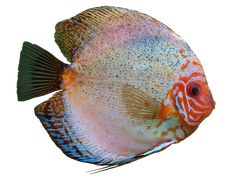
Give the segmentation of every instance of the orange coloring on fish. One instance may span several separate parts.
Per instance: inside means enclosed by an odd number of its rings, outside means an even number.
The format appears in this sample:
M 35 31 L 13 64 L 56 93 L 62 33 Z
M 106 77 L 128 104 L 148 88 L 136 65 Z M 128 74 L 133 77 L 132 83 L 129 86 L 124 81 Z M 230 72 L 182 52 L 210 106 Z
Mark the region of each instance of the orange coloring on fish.
M 78 80 L 77 82 L 79 76 L 77 71 L 73 68 L 69 68 L 65 69 L 65 70 L 62 75 L 62 82 L 61 86 L 63 89 L 67 89 L 72 86 L 78 84 Z

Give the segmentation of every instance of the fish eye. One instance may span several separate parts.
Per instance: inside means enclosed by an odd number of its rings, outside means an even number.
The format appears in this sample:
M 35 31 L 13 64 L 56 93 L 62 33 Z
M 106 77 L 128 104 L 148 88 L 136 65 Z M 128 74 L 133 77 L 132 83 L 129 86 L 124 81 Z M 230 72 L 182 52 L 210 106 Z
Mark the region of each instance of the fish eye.
M 187 94 L 190 96 L 196 97 L 196 96 L 200 95 L 201 89 L 199 84 L 195 83 L 189 83 L 187 87 Z

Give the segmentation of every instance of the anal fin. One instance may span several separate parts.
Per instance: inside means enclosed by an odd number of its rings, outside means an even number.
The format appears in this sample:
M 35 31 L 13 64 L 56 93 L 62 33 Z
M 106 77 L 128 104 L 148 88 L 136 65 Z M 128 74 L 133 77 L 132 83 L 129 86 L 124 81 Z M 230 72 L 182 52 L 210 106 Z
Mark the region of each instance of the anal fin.
M 64 100 L 64 91 L 60 91 L 56 93 L 50 99 L 40 104 L 36 107 L 35 108 L 35 113 L 36 115 L 39 119 L 51 138 L 58 147 L 62 150 L 64 154 L 71 158 L 78 160 L 80 160 L 84 155 L 79 149 L 79 148 L 82 144 L 76 135 L 72 133 L 69 127 L 70 125 L 68 121 L 69 116 L 66 113 L 66 108 Z
M 80 126 L 81 122 L 77 119 L 74 118 L 71 108 L 71 106 L 67 100 L 67 91 L 59 91 L 53 95 L 50 99 L 38 105 L 35 109 L 35 113 L 48 133 L 51 138 L 54 142 L 62 151 L 65 155 L 71 158 L 79 161 L 84 162 L 90 163 L 98 165 L 114 165 L 118 163 L 123 161 L 126 157 L 110 153 L 104 151 L 99 149 L 99 145 L 91 144 L 87 138 L 87 136 L 82 133 L 81 130 L 82 127 Z
M 115 168 L 123 166 L 131 162 L 133 162 L 143 158 L 149 155 L 153 154 L 157 152 L 159 152 L 165 149 L 174 143 L 176 142 L 174 141 L 168 141 L 164 143 L 163 143 L 158 146 L 157 146 L 150 150 L 138 155 L 134 156 L 131 158 L 124 160 L 118 164 L 117 165 L 105 166 L 104 166 L 100 168 L 89 171 L 87 172 L 91 174 L 96 174 L 102 172 L 112 169 L 116 169 Z

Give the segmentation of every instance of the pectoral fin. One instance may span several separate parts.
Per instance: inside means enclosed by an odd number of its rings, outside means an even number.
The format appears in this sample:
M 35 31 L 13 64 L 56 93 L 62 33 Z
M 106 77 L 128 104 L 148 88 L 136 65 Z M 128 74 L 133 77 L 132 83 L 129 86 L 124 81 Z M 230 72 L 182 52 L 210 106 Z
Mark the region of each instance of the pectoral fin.
M 133 117 L 138 118 L 147 119 L 145 120 L 153 119 L 157 119 L 160 111 L 163 106 L 163 104 L 158 101 L 147 93 L 143 91 L 142 90 L 129 85 L 125 85 L 123 88 L 122 93 L 123 103 L 127 113 Z

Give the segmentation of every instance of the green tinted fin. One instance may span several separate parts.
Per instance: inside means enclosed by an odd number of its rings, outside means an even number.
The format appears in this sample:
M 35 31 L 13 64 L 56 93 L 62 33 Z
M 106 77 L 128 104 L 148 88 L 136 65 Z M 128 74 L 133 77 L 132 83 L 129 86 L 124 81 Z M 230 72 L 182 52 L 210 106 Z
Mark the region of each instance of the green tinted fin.
M 64 70 L 67 66 L 67 65 L 63 63 L 48 52 L 40 47 L 34 44 L 28 42 L 24 42 L 20 56 L 20 60 L 18 70 L 17 92 L 18 100 L 23 101 L 40 96 L 44 95 L 49 93 L 60 89 L 61 79 L 61 75 Z
M 82 12 L 75 16 L 69 19 L 67 19 L 56 24 L 55 29 L 56 29 L 55 34 L 55 40 L 64 56 L 66 57 L 69 62 L 75 62 L 79 53 L 85 44 L 96 35 L 103 32 L 103 31 L 108 32 L 107 30 L 114 25 L 119 25 L 131 23 L 144 22 L 148 20 L 154 21 L 153 18 L 139 12 L 122 8 L 113 7 L 107 6 L 92 8 Z

